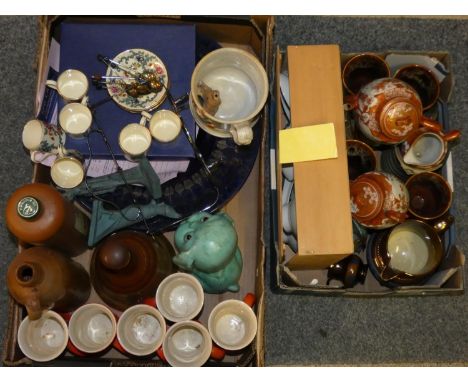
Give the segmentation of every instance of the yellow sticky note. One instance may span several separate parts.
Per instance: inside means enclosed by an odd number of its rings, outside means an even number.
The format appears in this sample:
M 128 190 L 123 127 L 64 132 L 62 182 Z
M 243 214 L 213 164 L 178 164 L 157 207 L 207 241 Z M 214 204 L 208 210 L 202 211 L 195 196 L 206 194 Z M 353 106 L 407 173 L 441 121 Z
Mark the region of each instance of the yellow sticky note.
M 280 163 L 291 163 L 315 160 L 320 160 L 334 158 L 338 156 L 337 150 L 335 130 L 333 122 L 325 124 L 315 125 L 280 130 L 279 135 L 279 159 Z

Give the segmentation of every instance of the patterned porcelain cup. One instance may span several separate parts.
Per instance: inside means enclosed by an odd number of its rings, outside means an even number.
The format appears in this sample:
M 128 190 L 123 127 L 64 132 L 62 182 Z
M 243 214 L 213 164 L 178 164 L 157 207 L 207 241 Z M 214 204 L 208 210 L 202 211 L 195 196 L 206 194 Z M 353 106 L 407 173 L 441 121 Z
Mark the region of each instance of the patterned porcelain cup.
M 390 70 L 385 60 L 377 55 L 370 53 L 362 53 L 364 54 L 359 54 L 349 59 L 344 66 L 342 75 L 343 85 L 350 94 L 357 94 L 361 88 L 376 79 L 382 78 L 390 76 Z
M 25 148 L 30 150 L 31 158 L 32 162 L 39 162 L 36 158 L 36 153 L 57 153 L 60 146 L 65 144 L 66 136 L 65 132 L 61 128 L 61 127 L 46 123 L 37 119 L 34 119 L 27 122 L 23 128 L 22 137 L 22 141 Z
M 68 69 L 61 73 L 58 78 L 57 81 L 49 80 L 46 83 L 47 86 L 56 90 L 61 97 L 67 102 L 80 101 L 86 95 L 88 91 L 89 85 L 86 75 L 82 72 L 78 70 L 72 69 Z

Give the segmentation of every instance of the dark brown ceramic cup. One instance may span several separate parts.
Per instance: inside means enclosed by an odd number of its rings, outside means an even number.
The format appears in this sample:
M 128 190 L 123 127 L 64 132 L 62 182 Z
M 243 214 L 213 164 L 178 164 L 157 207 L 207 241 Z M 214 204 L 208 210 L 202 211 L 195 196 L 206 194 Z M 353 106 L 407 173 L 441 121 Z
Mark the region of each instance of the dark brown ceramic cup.
M 359 140 L 347 140 L 346 143 L 347 149 L 348 169 L 349 179 L 352 180 L 363 174 L 371 171 L 375 171 L 376 167 L 376 156 L 374 150 L 370 146 L 363 142 Z
M 409 208 L 409 212 L 416 217 L 420 219 L 427 220 L 437 219 L 447 213 L 452 203 L 452 191 L 450 186 L 446 180 L 439 174 L 431 172 L 424 172 L 411 176 L 406 182 L 406 186 L 408 190 L 410 199 Z
M 346 90 L 351 94 L 357 94 L 362 87 L 377 79 L 381 78 L 390 77 L 390 70 L 385 60 L 376 54 L 368 53 L 363 53 L 352 57 L 352 58 L 347 61 L 343 69 L 342 76 L 343 84 Z
M 412 65 L 408 65 L 401 68 L 395 73 L 394 77 L 405 82 L 415 89 L 419 96 L 424 110 L 430 109 L 438 100 L 440 92 L 440 86 L 439 82 L 432 71 L 421 65 L 414 64 Z

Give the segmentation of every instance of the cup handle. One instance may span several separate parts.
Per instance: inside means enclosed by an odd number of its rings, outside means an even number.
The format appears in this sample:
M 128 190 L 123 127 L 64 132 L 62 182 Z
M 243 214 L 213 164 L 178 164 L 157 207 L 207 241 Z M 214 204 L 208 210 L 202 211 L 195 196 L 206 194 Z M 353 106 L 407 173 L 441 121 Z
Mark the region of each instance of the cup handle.
M 41 153 L 43 152 L 39 151 L 38 151 L 34 150 L 36 151 L 31 151 L 30 154 L 31 161 L 35 163 L 40 163 L 46 159 L 47 158 L 53 155 L 58 155 L 55 153 L 50 152 L 45 154 L 41 160 L 37 159 L 36 158 L 36 154 Z
M 210 358 L 217 361 L 221 361 L 225 356 L 225 350 L 213 344 L 210 356 Z
M 420 122 L 421 125 L 429 130 L 437 133 L 442 131 L 442 126 L 437 121 L 427 118 L 423 116 Z
M 252 308 L 255 305 L 256 301 L 256 296 L 252 293 L 247 293 L 244 298 L 243 300 L 244 302 L 245 303 Z
M 250 144 L 253 139 L 253 131 L 251 127 L 247 124 L 238 124 L 240 125 L 235 125 L 230 128 L 230 132 L 233 138 L 235 143 L 239 145 L 246 145 Z
M 434 229 L 435 229 L 438 234 L 441 234 L 448 230 L 448 228 L 452 225 L 455 220 L 454 216 L 450 214 L 445 216 L 433 224 Z
M 89 97 L 86 95 L 82 98 L 81 103 L 81 104 L 87 106 L 88 104 Z
M 139 124 L 145 126 L 146 126 L 147 121 L 151 120 L 152 116 L 152 115 L 145 111 L 142 111 L 141 113 L 142 117 Z
M 53 80 L 47 80 L 46 82 L 46 86 L 51 88 L 55 90 L 57 90 L 57 82 Z
M 453 130 L 443 135 L 443 139 L 447 142 L 449 142 L 453 141 L 457 139 L 461 136 L 461 132 L 458 130 Z

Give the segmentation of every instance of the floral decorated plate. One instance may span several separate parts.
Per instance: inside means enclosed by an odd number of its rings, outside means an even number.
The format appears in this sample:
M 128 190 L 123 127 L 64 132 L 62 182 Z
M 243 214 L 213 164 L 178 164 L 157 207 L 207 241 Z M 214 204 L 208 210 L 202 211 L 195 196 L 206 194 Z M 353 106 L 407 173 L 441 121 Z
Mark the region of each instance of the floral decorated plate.
M 113 68 L 109 67 L 105 76 L 112 77 L 123 77 L 123 80 L 113 81 L 108 80 L 107 88 L 110 95 L 117 104 L 124 109 L 130 112 L 138 113 L 142 111 L 151 111 L 160 105 L 164 100 L 166 96 L 166 90 L 164 87 L 158 92 L 152 92 L 136 97 L 130 96 L 127 92 L 127 86 L 136 82 L 132 79 L 132 75 L 118 67 Z M 166 67 L 160 58 L 150 51 L 142 49 L 130 49 L 118 54 L 113 60 L 123 67 L 128 69 L 132 72 L 142 74 L 149 71 L 155 73 L 163 82 L 165 87 L 168 87 L 169 81 Z

